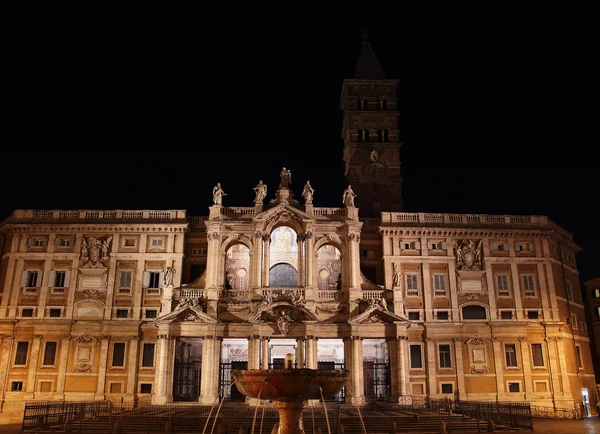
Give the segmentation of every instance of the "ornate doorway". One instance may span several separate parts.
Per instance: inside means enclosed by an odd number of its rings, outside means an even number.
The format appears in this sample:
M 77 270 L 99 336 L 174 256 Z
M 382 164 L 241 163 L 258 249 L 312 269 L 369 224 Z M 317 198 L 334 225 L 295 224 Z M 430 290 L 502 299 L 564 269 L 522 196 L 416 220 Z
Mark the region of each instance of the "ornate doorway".
M 285 263 L 280 263 L 275 265 L 270 269 L 269 276 L 269 283 L 271 287 L 290 288 L 294 288 L 298 286 L 298 274 L 294 267 L 289 264 Z

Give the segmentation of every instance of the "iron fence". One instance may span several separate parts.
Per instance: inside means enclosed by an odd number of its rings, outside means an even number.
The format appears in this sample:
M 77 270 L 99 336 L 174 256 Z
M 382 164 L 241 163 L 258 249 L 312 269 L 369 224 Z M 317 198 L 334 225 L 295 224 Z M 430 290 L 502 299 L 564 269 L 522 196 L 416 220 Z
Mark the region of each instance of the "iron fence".
M 278 411 L 269 404 L 264 403 L 258 410 L 254 420 L 255 408 L 233 402 L 225 403 L 215 421 L 216 407 L 194 404 L 168 404 L 164 405 L 100 402 L 27 402 L 22 427 L 24 432 L 53 431 L 100 434 L 152 432 L 169 432 L 176 433 L 191 433 L 209 432 L 219 425 L 226 425 L 225 432 L 238 434 L 241 427 L 250 427 L 255 423 L 255 433 L 269 433 L 278 420 Z M 405 397 L 402 404 L 372 403 L 358 408 L 349 404 L 327 403 L 305 408 L 303 412 L 305 434 L 315 434 L 320 427 L 322 432 L 328 432 L 328 422 L 332 433 L 342 425 L 345 433 L 363 433 L 365 429 L 370 434 L 389 433 L 391 426 L 397 432 L 439 432 L 442 423 L 448 431 L 463 431 L 486 432 L 492 422 L 497 430 L 533 430 L 531 412 L 528 403 L 502 403 L 442 400 L 419 397 Z
M 582 410 L 578 408 L 572 409 L 559 408 L 540 406 L 531 406 L 531 412 L 533 417 L 547 418 L 558 419 L 580 419 L 584 417 Z

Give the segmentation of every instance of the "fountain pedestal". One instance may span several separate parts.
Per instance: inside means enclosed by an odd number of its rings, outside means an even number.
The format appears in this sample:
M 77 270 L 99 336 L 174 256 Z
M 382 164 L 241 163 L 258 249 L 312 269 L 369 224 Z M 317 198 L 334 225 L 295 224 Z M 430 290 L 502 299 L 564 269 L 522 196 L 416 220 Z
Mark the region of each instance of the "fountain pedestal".
M 302 413 L 303 413 L 304 402 L 276 402 L 273 403 L 273 407 L 277 408 L 279 413 L 279 427 L 278 434 L 304 434 Z

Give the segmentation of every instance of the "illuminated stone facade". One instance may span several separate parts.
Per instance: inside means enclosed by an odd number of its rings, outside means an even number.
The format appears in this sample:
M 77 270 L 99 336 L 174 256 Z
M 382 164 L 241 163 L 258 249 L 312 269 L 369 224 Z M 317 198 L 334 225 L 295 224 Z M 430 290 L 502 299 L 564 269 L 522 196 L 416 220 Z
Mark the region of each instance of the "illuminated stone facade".
M 595 411 L 595 381 L 575 259 L 577 248 L 571 235 L 544 216 L 437 214 L 400 212 L 399 144 L 392 130 L 378 142 L 355 140 L 351 134 L 345 137 L 347 176 L 363 205 L 370 194 L 375 199 L 390 183 L 399 187 L 378 203 L 369 205 L 364 217 L 346 191 L 343 208 L 318 208 L 306 187 L 301 201 L 295 199 L 283 170 L 276 194 L 266 198 L 257 185 L 255 204 L 244 208 L 226 205 L 217 186 L 208 217 L 187 216 L 185 211 L 17 210 L 1 224 L 2 258 L 0 265 L 0 407 L 3 420 L 19 415 L 26 400 L 99 400 L 155 402 L 189 401 L 212 404 L 220 393 L 234 400 L 243 398 L 232 384 L 228 369 L 280 367 L 287 352 L 294 354 L 296 367 L 349 369 L 348 388 L 336 399 L 361 403 L 373 400 L 401 401 L 411 395 L 479 400 L 530 401 L 538 405 L 571 408 L 582 405 L 582 392 L 587 389 L 591 410 Z M 393 109 L 395 102 L 375 95 L 383 77 L 364 78 L 360 60 L 357 77 L 349 82 L 359 94 L 342 96 L 344 112 L 356 124 L 365 120 L 349 106 L 365 99 L 359 95 L 365 80 L 373 93 L 360 111 Z M 386 116 L 369 117 L 375 139 L 379 124 L 397 125 Z M 361 59 L 369 58 L 370 47 L 365 42 Z M 382 173 L 372 163 L 386 166 Z

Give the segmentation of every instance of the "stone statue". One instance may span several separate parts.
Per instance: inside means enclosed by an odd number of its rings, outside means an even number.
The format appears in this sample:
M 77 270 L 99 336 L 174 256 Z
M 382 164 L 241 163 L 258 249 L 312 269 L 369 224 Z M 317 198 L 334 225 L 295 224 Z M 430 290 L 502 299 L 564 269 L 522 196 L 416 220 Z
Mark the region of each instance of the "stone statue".
M 400 267 L 396 264 L 394 264 L 394 266 L 392 278 L 392 288 L 396 288 L 400 287 L 400 275 L 401 277 Z
M 283 168 L 280 174 L 281 180 L 280 184 L 280 188 L 289 188 L 290 184 L 292 183 L 291 180 L 291 172 L 290 170 L 283 167 Z
M 254 187 L 254 192 L 255 190 L 256 194 L 254 201 L 255 204 L 263 204 L 263 200 L 264 200 L 267 194 L 267 185 L 263 183 L 262 179 L 261 181 L 260 179 L 258 185 Z
M 101 252 L 101 259 L 104 260 L 108 260 L 109 258 L 108 251 L 110 244 L 111 241 L 113 237 L 109 237 L 108 239 L 102 241 Z
M 472 240 L 462 240 L 459 244 L 454 240 L 454 249 L 457 266 L 457 270 L 461 271 L 464 270 L 474 270 L 478 271 L 482 269 L 482 245 L 483 239 L 476 243 Z
M 344 191 L 343 196 L 343 204 L 347 207 L 354 207 L 354 198 L 358 196 L 352 191 L 351 185 L 348 185 L 347 189 Z
M 165 268 L 164 273 L 164 286 L 173 286 L 173 281 L 175 273 L 175 269 L 170 266 Z
M 310 184 L 310 180 L 307 180 L 303 190 L 302 196 L 304 199 L 306 204 L 312 204 L 314 190 Z
M 87 259 L 89 254 L 88 249 L 88 247 L 85 238 L 82 238 L 81 250 L 81 254 L 82 258 Z
M 384 310 L 388 310 L 386 298 L 385 300 L 385 294 L 382 294 L 382 296 L 380 300 L 379 299 L 379 304 L 383 309 Z
M 213 201 L 215 205 L 222 205 L 222 197 L 227 195 L 226 194 L 221 187 L 221 183 L 217 183 L 217 184 L 213 189 Z

